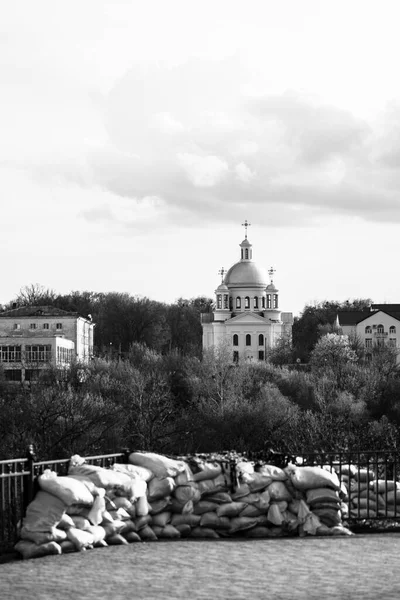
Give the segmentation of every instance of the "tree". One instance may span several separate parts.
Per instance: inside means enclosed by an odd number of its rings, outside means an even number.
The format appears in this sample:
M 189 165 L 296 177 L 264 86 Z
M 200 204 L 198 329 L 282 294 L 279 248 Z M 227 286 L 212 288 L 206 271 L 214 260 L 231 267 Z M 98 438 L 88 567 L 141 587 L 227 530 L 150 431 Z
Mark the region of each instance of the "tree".
M 15 303 L 19 306 L 26 306 L 31 305 L 35 306 L 44 305 L 53 305 L 56 297 L 56 292 L 53 290 L 45 287 L 39 283 L 35 283 L 22 287 L 15 299 L 6 305 L 6 310 L 11 309 Z
M 349 364 L 356 363 L 358 359 L 355 351 L 351 348 L 348 336 L 328 333 L 319 340 L 311 354 L 310 360 L 312 371 L 319 377 L 324 374 L 328 373 L 332 374 L 338 387 L 342 385 L 344 373 L 346 368 Z

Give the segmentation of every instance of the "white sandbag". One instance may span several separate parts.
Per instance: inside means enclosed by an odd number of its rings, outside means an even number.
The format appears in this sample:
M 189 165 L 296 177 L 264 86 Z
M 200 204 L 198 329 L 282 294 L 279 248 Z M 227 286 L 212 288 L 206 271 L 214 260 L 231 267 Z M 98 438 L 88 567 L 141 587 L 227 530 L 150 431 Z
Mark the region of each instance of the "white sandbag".
M 23 526 L 21 529 L 20 535 L 21 539 L 31 541 L 39 545 L 54 541 L 55 542 L 59 543 L 67 538 L 66 530 L 59 529 L 56 527 L 52 527 L 50 531 L 31 531 Z
M 188 483 L 194 481 L 194 477 L 193 473 L 188 464 L 185 463 L 185 467 L 184 470 L 175 477 L 175 481 L 177 486 L 184 485 Z
M 148 514 L 151 508 L 146 496 L 142 496 L 137 499 L 135 506 L 136 511 L 136 515 L 139 517 L 144 516 Z
M 216 462 L 206 462 L 201 465 L 201 470 L 193 474 L 193 481 L 197 482 L 205 480 L 213 479 L 219 476 L 222 472 L 222 468 L 220 463 Z
M 316 515 L 312 512 L 310 512 L 307 516 L 303 525 L 302 526 L 304 532 L 310 535 L 316 535 L 317 531 L 322 525 L 321 521 L 320 520 L 317 515 Z
M 201 493 L 196 483 L 190 483 L 190 482 L 185 485 L 181 485 L 177 486 L 174 490 L 173 495 L 182 505 L 191 500 L 195 503 L 201 499 Z
M 147 498 L 149 503 L 153 502 L 160 499 L 171 495 L 177 485 L 172 477 L 166 477 L 164 478 L 154 478 L 149 482 L 147 492 Z
M 340 483 L 336 473 L 331 473 L 324 469 L 317 467 L 297 467 L 290 463 L 284 470 L 295 488 L 302 490 L 324 487 L 330 487 L 336 490 L 340 490 Z
M 114 520 L 111 522 L 103 522 L 101 526 L 105 529 L 106 539 L 110 536 L 114 535 L 116 533 L 120 533 L 122 529 L 123 530 L 125 526 L 125 522 L 120 520 L 121 521 Z
M 67 532 L 67 536 L 69 540 L 73 542 L 77 550 L 80 551 L 87 549 L 85 548 L 93 547 L 94 539 L 93 534 L 87 531 L 83 531 L 76 528 L 70 528 Z
M 149 469 L 151 472 L 159 478 L 175 477 L 186 469 L 186 463 L 183 461 L 172 459 L 165 456 L 154 453 L 146 452 L 134 452 L 129 455 L 129 463 Z
M 114 463 L 112 466 L 112 470 L 123 473 L 129 476 L 134 478 L 138 477 L 144 481 L 147 482 L 155 476 L 155 475 L 150 469 L 136 465 L 130 464 L 126 464 Z
M 270 505 L 267 515 L 268 521 L 272 524 L 278 526 L 283 525 L 281 524 L 285 521 L 280 510 L 278 506 L 275 503 Z
M 398 482 L 391 480 L 374 480 L 369 482 L 369 488 L 373 490 L 376 493 L 384 493 L 395 490 L 395 489 L 399 489 L 399 482 Z
M 300 524 L 304 524 L 306 520 L 311 513 L 311 512 L 308 506 L 304 500 L 300 500 L 298 505 L 297 512 L 297 517 L 299 521 Z
M 23 559 L 28 559 L 40 557 L 48 555 L 60 555 L 62 552 L 61 546 L 57 543 L 53 541 L 46 543 L 38 545 L 36 543 L 25 540 L 20 540 L 15 544 L 14 548 L 20 555 L 21 553 Z
M 245 502 L 231 502 L 233 503 L 219 505 L 216 510 L 216 514 L 220 517 L 224 516 L 232 518 L 233 517 L 237 517 L 241 512 L 247 505 Z
M 283 481 L 278 480 L 272 482 L 267 488 L 271 501 L 284 501 L 289 502 L 292 500 L 292 496 Z
M 53 471 L 46 469 L 38 478 L 39 487 L 43 490 L 57 497 L 64 502 L 67 506 L 74 504 L 92 505 L 94 500 L 93 496 L 85 485 L 80 481 L 68 476 L 59 476 Z
M 375 476 L 374 472 L 370 469 L 356 469 L 354 476 L 355 480 L 361 482 L 368 482 L 372 481 L 376 479 Z
M 111 488 L 120 488 L 126 496 L 131 495 L 133 481 L 130 475 L 120 472 L 93 465 L 83 464 L 81 465 L 70 467 L 68 477 L 84 478 L 89 480 L 98 487 L 107 490 Z M 138 478 L 138 480 L 143 486 L 144 482 Z
M 96 525 L 100 525 L 103 519 L 103 515 L 105 511 L 105 499 L 103 495 L 97 495 L 94 499 L 93 504 L 87 516 L 87 518 L 91 524 Z
M 235 491 L 231 493 L 231 499 L 235 501 L 240 499 L 245 496 L 250 495 L 248 494 L 252 493 L 248 484 L 246 483 L 241 483 L 235 490 Z
M 255 492 L 263 490 L 269 486 L 273 481 L 271 477 L 267 475 L 263 475 L 263 474 L 254 472 L 250 474 L 246 473 L 242 475 L 241 480 L 248 485 L 251 492 Z
M 171 498 L 172 497 L 168 496 L 162 499 L 152 502 L 150 505 L 149 513 L 153 515 L 164 511 L 165 510 L 171 505 Z
M 271 499 L 270 495 L 268 491 L 269 490 L 265 490 L 261 492 L 253 492 L 241 498 L 241 501 L 250 504 L 254 505 L 261 510 L 267 510 L 269 506 Z
M 29 504 L 26 511 L 26 515 L 23 520 L 23 525 L 26 530 L 35 531 L 50 532 L 52 527 L 55 527 L 60 521 L 65 513 L 67 507 L 63 500 L 54 495 L 42 490 L 39 490 L 32 501 Z
M 271 479 L 271 480 L 276 481 L 285 481 L 287 478 L 287 476 L 283 469 L 280 468 L 273 465 L 263 465 L 256 471 L 262 475 L 272 478 Z
M 89 529 L 91 525 L 88 519 L 85 519 L 84 517 L 77 515 L 75 515 L 71 517 L 71 518 L 73 522 L 73 527 L 79 529 L 83 530 L 87 530 Z
M 74 523 L 72 519 L 68 514 L 64 513 L 61 519 L 57 524 L 57 528 L 64 530 L 66 530 L 70 528 L 70 527 L 74 527 Z
M 100 546 L 102 546 L 101 542 L 105 541 L 106 533 L 104 527 L 97 525 L 89 525 L 89 526 L 86 530 L 93 535 L 93 543 L 95 547 Z
M 202 496 L 212 495 L 213 494 L 220 491 L 228 491 L 230 486 L 229 480 L 226 475 L 222 474 L 214 478 L 210 479 L 204 480 L 197 482 L 198 488 Z

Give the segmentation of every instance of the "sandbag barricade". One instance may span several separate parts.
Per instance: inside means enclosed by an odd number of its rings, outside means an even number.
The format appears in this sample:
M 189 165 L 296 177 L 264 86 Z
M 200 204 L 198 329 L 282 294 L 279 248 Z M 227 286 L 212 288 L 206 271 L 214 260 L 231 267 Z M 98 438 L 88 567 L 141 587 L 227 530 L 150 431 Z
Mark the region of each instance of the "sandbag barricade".
M 78 551 L 118 544 L 185 538 L 214 539 L 236 536 L 248 538 L 270 538 L 286 536 L 327 535 L 352 535 L 342 522 L 348 506 L 342 502 L 347 492 L 342 489 L 337 475 L 319 467 L 300 467 L 290 464 L 284 469 L 265 464 L 256 466 L 250 461 L 237 461 L 233 478 L 229 461 L 221 459 L 191 457 L 175 459 L 153 453 L 136 452 L 129 454 L 129 464 L 116 464 L 108 469 L 86 464 L 83 458 L 74 455 L 71 459 L 68 475 L 62 477 L 48 470 L 38 477 L 39 491 L 28 507 L 21 529 L 21 538 L 14 548 L 25 558 Z

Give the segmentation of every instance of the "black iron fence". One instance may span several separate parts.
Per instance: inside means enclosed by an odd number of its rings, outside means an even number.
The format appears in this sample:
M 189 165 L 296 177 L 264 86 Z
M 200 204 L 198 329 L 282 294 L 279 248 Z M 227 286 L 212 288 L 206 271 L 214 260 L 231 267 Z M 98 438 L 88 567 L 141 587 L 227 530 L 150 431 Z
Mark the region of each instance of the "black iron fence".
M 400 529 L 400 453 L 393 452 L 356 451 L 358 452 L 327 453 L 303 452 L 296 454 L 285 454 L 272 452 L 250 453 L 245 454 L 242 459 L 252 461 L 255 465 L 268 464 L 284 468 L 290 463 L 299 466 L 316 466 L 335 471 L 341 484 L 340 494 L 343 505 L 347 506 L 344 519 L 351 528 L 357 529 L 382 525 L 390 524 L 392 529 L 398 524 Z M 37 477 L 46 469 L 51 469 L 61 475 L 67 475 L 70 459 L 37 461 L 30 446 L 26 457 L 0 461 L 0 555 L 11 551 L 18 538 L 19 528 L 27 506 L 37 491 Z M 87 463 L 109 468 L 115 462 L 127 462 L 130 450 L 118 453 L 84 457 Z M 219 461 L 224 464 L 224 469 L 229 470 L 232 490 L 239 484 L 236 463 L 242 458 L 226 458 Z M 211 455 L 200 455 L 206 458 Z

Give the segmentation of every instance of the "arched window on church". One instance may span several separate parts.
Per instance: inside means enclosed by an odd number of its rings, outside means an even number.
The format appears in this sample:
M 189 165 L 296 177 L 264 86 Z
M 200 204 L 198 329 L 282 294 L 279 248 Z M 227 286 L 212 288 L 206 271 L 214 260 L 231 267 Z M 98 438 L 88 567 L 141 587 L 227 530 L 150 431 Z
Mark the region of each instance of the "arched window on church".
M 258 339 L 258 345 L 260 346 L 264 346 L 264 338 L 263 334 L 259 334 Z
M 233 346 L 238 346 L 238 336 L 239 335 L 235 334 L 233 336 Z
M 245 298 L 245 309 L 250 309 L 250 299 L 247 295 Z
M 233 299 L 230 295 L 229 300 L 229 309 L 232 310 L 233 310 Z
M 239 309 L 241 308 L 241 299 L 242 298 L 238 297 L 236 299 L 236 308 Z
M 221 309 L 222 307 L 222 296 L 223 295 L 219 294 L 217 296 L 217 309 Z
M 251 336 L 250 334 L 246 334 L 246 346 L 251 346 Z
M 245 259 L 248 259 L 249 257 L 249 252 L 247 247 L 245 250 Z
M 257 309 L 258 309 L 258 297 L 254 297 L 254 308 Z
M 228 309 L 228 295 L 226 295 L 228 294 L 224 295 L 224 309 Z
M 275 294 L 273 296 L 273 306 L 274 308 L 278 308 L 278 296 L 279 295 Z
M 271 294 L 267 294 L 267 309 L 270 309 L 271 307 Z

